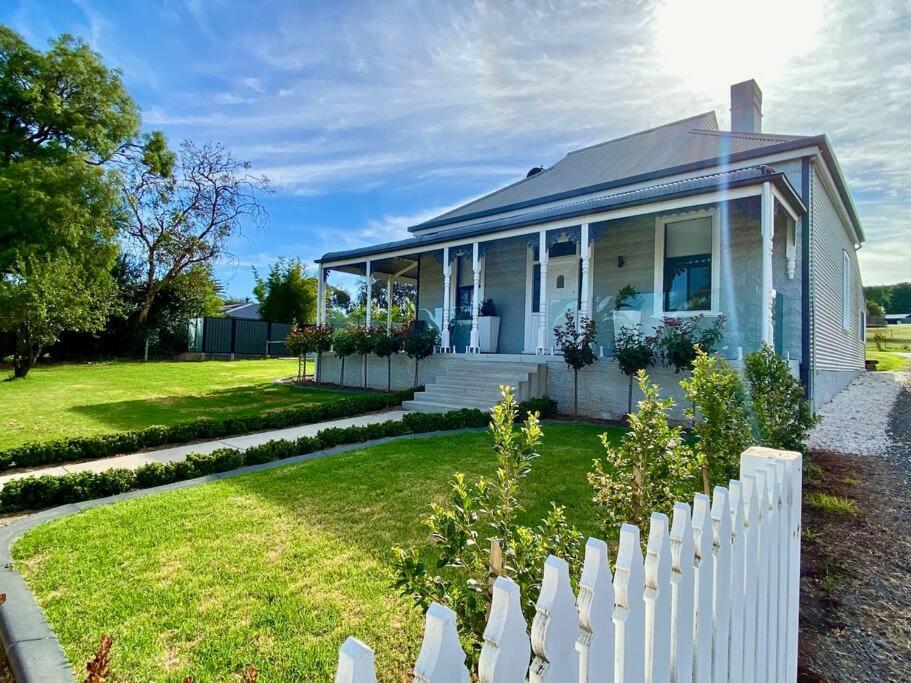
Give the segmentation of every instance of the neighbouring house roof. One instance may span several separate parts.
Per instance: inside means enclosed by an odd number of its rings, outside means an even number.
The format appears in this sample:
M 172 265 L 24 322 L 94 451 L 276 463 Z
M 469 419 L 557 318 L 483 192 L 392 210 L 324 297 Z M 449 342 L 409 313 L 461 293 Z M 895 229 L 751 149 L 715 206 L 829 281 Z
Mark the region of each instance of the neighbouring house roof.
M 713 111 L 570 152 L 554 166 L 408 229 L 411 233 L 489 217 L 494 215 L 646 181 L 810 146 L 818 146 L 834 178 L 840 195 L 850 215 L 861 242 L 864 238 L 862 228 L 842 174 L 825 136 L 802 136 L 762 133 L 720 131 Z
M 260 314 L 258 304 L 251 302 L 244 302 L 242 303 L 225 305 L 220 308 L 222 314 L 232 318 L 250 319 L 259 320 Z
M 907 318 L 911 318 L 911 313 L 900 313 L 896 314 L 885 314 L 884 318 L 887 320 L 902 320 Z
M 707 193 L 714 190 L 736 188 L 768 181 L 773 183 L 785 195 L 789 202 L 798 212 L 803 213 L 806 209 L 797 192 L 783 174 L 768 166 L 757 166 L 738 170 L 686 179 L 606 196 L 582 198 L 578 201 L 557 206 L 542 207 L 518 214 L 500 218 L 493 217 L 489 220 L 429 234 L 419 235 L 403 240 L 350 250 L 328 253 L 316 262 L 324 263 L 392 252 L 402 252 L 462 238 L 472 237 L 540 224 L 544 222 L 577 217 L 600 212 Z

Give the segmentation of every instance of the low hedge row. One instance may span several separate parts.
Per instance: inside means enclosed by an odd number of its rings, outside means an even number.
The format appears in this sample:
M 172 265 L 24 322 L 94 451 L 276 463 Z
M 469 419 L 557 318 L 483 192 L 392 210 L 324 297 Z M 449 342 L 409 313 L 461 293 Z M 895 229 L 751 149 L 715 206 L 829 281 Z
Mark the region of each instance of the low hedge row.
M 0 489 L 0 513 L 38 509 L 99 498 L 152 487 L 309 453 L 344 444 L 357 443 L 385 437 L 487 426 L 489 415 L 479 410 L 463 409 L 442 414 L 422 413 L 408 413 L 402 419 L 367 425 L 323 429 L 315 435 L 292 440 L 274 440 L 242 450 L 223 448 L 207 454 L 190 453 L 184 461 L 165 463 L 150 463 L 134 470 L 114 469 L 98 473 L 83 472 L 54 476 L 27 477 L 9 482 Z
M 220 419 L 205 418 L 169 426 L 154 426 L 144 429 L 97 436 L 70 438 L 39 443 L 29 443 L 0 452 L 0 471 L 18 467 L 30 467 L 104 457 L 133 452 L 143 449 L 204 439 L 214 439 L 252 432 L 285 428 L 356 415 L 397 405 L 414 397 L 412 389 L 387 393 L 365 393 L 341 397 L 321 404 L 272 410 L 261 414 Z

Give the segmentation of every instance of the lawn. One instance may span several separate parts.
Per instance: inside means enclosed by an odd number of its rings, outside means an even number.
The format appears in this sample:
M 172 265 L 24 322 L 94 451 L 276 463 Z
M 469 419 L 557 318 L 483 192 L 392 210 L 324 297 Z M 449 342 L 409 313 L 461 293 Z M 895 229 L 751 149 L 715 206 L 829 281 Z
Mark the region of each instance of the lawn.
M 303 390 L 273 383 L 275 379 L 297 374 L 297 360 L 271 359 L 224 362 L 135 362 L 123 361 L 37 366 L 25 379 L 0 382 L 0 450 L 31 441 L 42 441 L 65 437 L 94 435 L 142 428 L 154 425 L 170 425 L 199 418 L 237 416 L 257 413 L 270 409 L 325 401 L 339 394 L 323 390 Z
M 422 617 L 390 587 L 392 546 L 429 542 L 419 522 L 432 500 L 441 501 L 453 472 L 492 474 L 494 462 L 487 433 L 475 432 L 400 441 L 183 490 L 98 508 L 36 528 L 14 545 L 14 562 L 35 592 L 73 665 L 84 666 L 102 633 L 112 635 L 114 680 L 224 680 L 253 664 L 264 681 L 331 681 L 340 644 L 351 634 L 375 647 L 380 680 L 408 680 L 421 641 Z M 574 424 L 546 424 L 544 447 L 521 491 L 524 521 L 534 523 L 546 514 L 551 499 L 567 507 L 568 518 L 586 534 L 597 534 L 597 519 L 586 477 L 593 459 L 603 452 L 597 437 L 606 427 Z
M 911 365 L 911 357 L 902 354 L 911 353 L 911 325 L 891 325 L 880 328 L 866 328 L 866 358 L 880 361 L 876 369 L 884 371 L 900 371 L 909 369 Z

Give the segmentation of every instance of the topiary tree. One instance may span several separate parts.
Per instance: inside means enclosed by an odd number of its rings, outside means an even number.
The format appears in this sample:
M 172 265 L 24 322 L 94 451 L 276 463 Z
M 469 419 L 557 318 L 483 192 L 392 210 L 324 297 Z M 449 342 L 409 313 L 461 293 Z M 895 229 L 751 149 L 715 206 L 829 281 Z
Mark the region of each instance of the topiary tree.
M 294 326 L 285 339 L 285 344 L 293 354 L 297 355 L 298 359 L 298 369 L 297 380 L 300 382 L 305 380 L 306 376 L 306 358 L 307 354 L 315 351 L 316 347 L 315 338 L 312 327 L 306 326 Z
M 419 362 L 433 354 L 434 350 L 438 343 L 438 335 L 436 331 L 427 327 L 421 328 L 412 324 L 407 330 L 402 339 L 402 349 L 408 357 L 415 361 L 414 382 L 414 388 L 418 387 L 418 380 Z
M 792 375 L 787 362 L 776 354 L 770 346 L 764 343 L 759 351 L 745 356 L 745 372 L 749 385 L 755 425 L 760 444 L 771 448 L 803 451 L 808 433 L 816 421 L 812 413 L 800 381 Z
M 708 353 L 713 353 L 716 346 L 723 336 L 724 316 L 718 316 L 707 326 L 703 326 L 704 315 L 683 318 L 665 317 L 655 333 L 656 345 L 665 365 L 674 367 L 676 372 L 690 369 L 696 357 L 696 346 Z
M 336 357 L 341 358 L 340 378 L 339 385 L 344 387 L 344 381 L 345 359 L 356 352 L 356 329 L 353 325 L 338 329 L 334 333 L 332 339 L 332 347 Z
M 751 444 L 751 429 L 745 388 L 739 374 L 718 357 L 697 349 L 690 379 L 682 379 L 680 384 L 692 407 L 685 410 L 686 415 L 693 421 L 693 430 L 698 439 L 694 446 L 700 460 L 705 495 L 710 495 L 713 481 L 724 482 L 737 477 L 739 469 L 739 454 Z
M 334 331 L 330 325 L 317 325 L 312 328 L 314 340 L 314 350 L 317 355 L 317 359 L 316 376 L 315 380 L 318 385 L 321 381 L 322 370 L 321 359 L 322 354 L 331 350 Z
M 367 383 L 367 358 L 373 349 L 373 343 L 372 330 L 361 326 L 357 326 L 353 328 L 353 336 L 355 353 L 362 356 L 363 360 L 362 373 L 362 388 L 366 389 Z
M 537 458 L 542 436 L 537 413 L 530 413 L 518 431 L 514 425 L 518 410 L 510 386 L 500 386 L 504 400 L 493 408 L 489 427 L 497 465 L 493 478 L 470 481 L 461 473 L 454 476 L 448 501 L 431 504 L 432 513 L 423 520 L 434 542 L 432 567 L 445 571 L 441 574 L 433 573 L 416 548 L 395 548 L 395 587 L 424 611 L 434 600 L 447 606 L 458 614 L 457 625 L 468 647 L 469 658 L 475 662 L 480 651 L 492 597 L 490 587 L 496 577 L 507 576 L 520 586 L 525 616 L 531 621 L 535 613 L 535 601 L 540 590 L 541 566 L 551 553 L 569 562 L 571 575 L 575 575 L 582 549 L 582 535 L 567 522 L 563 508 L 555 506 L 537 528 L 522 526 L 516 520 L 523 510 L 518 500 L 519 485 L 530 473 L 533 460 Z
M 566 312 L 563 325 L 556 325 L 553 329 L 557 344 L 561 351 L 565 362 L 574 370 L 574 415 L 578 416 L 578 371 L 583 368 L 594 363 L 595 357 L 593 346 L 595 340 L 596 328 L 594 321 L 582 314 L 577 327 L 572 312 Z
M 391 391 L 391 360 L 392 356 L 400 351 L 401 347 L 401 336 L 397 330 L 390 330 L 388 331 L 384 328 L 375 328 L 371 331 L 372 339 L 372 346 L 374 354 L 381 358 L 385 358 L 387 362 L 387 391 Z
M 614 536 L 619 525 L 626 522 L 646 528 L 652 511 L 662 512 L 670 516 L 675 501 L 688 498 L 697 486 L 698 461 L 693 452 L 684 442 L 681 427 L 668 425 L 667 413 L 674 404 L 673 399 L 660 397 L 660 387 L 650 383 L 645 371 L 641 370 L 635 375 L 643 396 L 636 410 L 629 415 L 629 431 L 624 434 L 619 446 L 612 445 L 605 434 L 601 436 L 606 458 L 594 462 L 593 471 L 589 473 L 588 479 L 594 490 L 594 501 L 603 509 L 605 532 Z
M 628 376 L 629 383 L 628 388 L 628 415 L 632 410 L 632 398 L 633 378 L 640 371 L 647 369 L 655 364 L 657 356 L 654 337 L 646 337 L 642 334 L 641 325 L 637 325 L 634 329 L 627 326 L 622 327 L 616 336 L 614 351 L 620 370 Z

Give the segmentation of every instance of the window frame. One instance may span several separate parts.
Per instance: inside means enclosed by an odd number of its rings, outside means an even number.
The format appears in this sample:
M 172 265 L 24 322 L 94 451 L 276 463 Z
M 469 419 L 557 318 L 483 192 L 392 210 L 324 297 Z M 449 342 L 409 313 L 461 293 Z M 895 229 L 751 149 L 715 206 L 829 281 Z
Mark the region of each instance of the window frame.
M 721 316 L 720 305 L 720 243 L 719 214 L 716 208 L 662 215 L 656 218 L 655 229 L 654 290 L 654 317 L 672 317 Z M 711 244 L 711 263 L 710 267 L 711 281 L 710 309 L 683 311 L 664 311 L 665 236 L 667 225 L 700 218 L 711 218 L 712 229 Z

